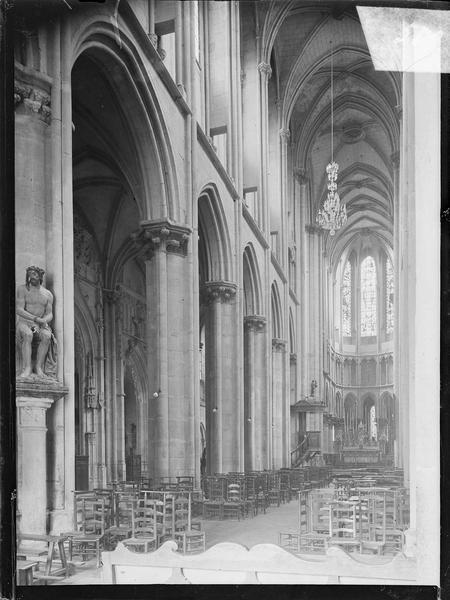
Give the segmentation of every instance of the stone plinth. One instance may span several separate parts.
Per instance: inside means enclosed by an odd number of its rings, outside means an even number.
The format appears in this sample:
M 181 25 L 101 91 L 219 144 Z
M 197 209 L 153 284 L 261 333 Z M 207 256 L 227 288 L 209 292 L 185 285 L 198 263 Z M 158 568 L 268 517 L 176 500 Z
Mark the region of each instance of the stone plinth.
M 68 390 L 57 381 L 40 379 L 36 377 L 31 377 L 23 380 L 17 380 L 16 391 L 17 421 L 17 486 L 18 506 L 21 516 L 20 528 L 22 533 L 47 534 L 47 489 L 46 412 L 54 402 L 67 394 Z

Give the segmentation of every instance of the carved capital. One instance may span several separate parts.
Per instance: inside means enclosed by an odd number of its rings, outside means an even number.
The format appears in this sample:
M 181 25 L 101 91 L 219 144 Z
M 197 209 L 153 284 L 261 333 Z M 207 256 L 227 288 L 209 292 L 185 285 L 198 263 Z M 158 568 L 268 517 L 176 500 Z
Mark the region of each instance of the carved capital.
M 291 353 L 290 356 L 290 364 L 296 364 L 297 362 L 297 354 L 293 353 Z
M 298 182 L 301 185 L 305 185 L 308 181 L 309 177 L 308 177 L 306 169 L 303 167 L 296 167 L 298 168 L 294 168 L 293 173 L 295 178 Z
M 117 287 L 117 288 L 113 290 L 105 288 L 103 290 L 103 297 L 105 301 L 109 304 L 114 305 L 118 303 L 120 301 L 121 297 L 121 291 L 119 287 Z
M 290 139 L 290 134 L 291 136 L 290 130 L 285 128 L 283 128 L 279 130 L 279 134 L 281 139 L 284 143 L 288 143 Z
M 141 223 L 140 230 L 132 234 L 132 240 L 140 249 L 145 260 L 151 260 L 157 250 L 165 251 L 183 256 L 187 256 L 187 246 L 192 231 L 189 227 L 176 224 L 165 220 L 163 221 L 146 221 Z
M 265 330 L 266 326 L 266 317 L 258 315 L 250 315 L 245 317 L 244 318 L 244 325 L 246 330 L 251 330 L 257 332 L 261 332 Z
M 16 81 L 14 87 L 14 95 L 15 109 L 22 105 L 30 114 L 36 114 L 39 118 L 41 120 L 48 124 L 51 122 L 51 102 L 50 95 L 31 86 Z
M 215 301 L 219 301 L 223 303 L 231 301 L 236 296 L 237 286 L 236 284 L 230 282 L 220 281 L 215 282 L 207 282 L 202 286 L 201 293 L 202 298 L 205 303 L 208 304 Z
M 272 347 L 274 351 L 281 352 L 285 350 L 286 348 L 287 342 L 284 340 L 277 338 L 273 338 L 272 341 Z
M 272 70 L 269 63 L 262 62 L 257 65 L 257 68 L 261 75 L 268 80 L 271 76 L 272 74 Z

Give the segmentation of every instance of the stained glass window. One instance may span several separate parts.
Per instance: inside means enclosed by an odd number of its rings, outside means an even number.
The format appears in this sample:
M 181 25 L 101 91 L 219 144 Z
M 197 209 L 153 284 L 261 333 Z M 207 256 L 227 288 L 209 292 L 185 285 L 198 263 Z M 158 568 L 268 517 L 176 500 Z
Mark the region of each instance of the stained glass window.
M 342 327 L 344 336 L 351 336 L 352 295 L 352 266 L 349 260 L 347 262 L 344 270 L 342 288 Z
M 376 324 L 377 326 L 376 311 L 377 307 L 376 302 L 377 283 L 376 278 L 376 268 L 374 259 L 368 255 L 361 264 L 361 337 L 372 336 L 376 335 Z
M 392 333 L 394 325 L 394 278 L 392 262 L 388 256 L 386 262 L 386 333 Z

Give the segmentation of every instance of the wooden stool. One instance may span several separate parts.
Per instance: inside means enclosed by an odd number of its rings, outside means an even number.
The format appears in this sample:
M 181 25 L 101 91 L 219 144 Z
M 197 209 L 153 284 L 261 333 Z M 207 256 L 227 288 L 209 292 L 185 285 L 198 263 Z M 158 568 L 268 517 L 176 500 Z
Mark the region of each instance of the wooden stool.
M 17 560 L 17 585 L 33 585 L 33 568 L 38 566 L 38 562 L 22 560 Z

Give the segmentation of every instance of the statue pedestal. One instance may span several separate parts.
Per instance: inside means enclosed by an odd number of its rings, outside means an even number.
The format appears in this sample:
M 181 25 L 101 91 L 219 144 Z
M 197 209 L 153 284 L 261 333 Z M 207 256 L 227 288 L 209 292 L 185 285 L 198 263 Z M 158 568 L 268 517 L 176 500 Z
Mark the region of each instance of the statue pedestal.
M 24 533 L 47 534 L 47 485 L 46 412 L 54 402 L 67 394 L 68 389 L 55 380 L 46 380 L 35 377 L 24 379 L 18 379 L 16 387 L 17 427 L 17 507 L 21 515 L 20 524 L 20 531 Z

